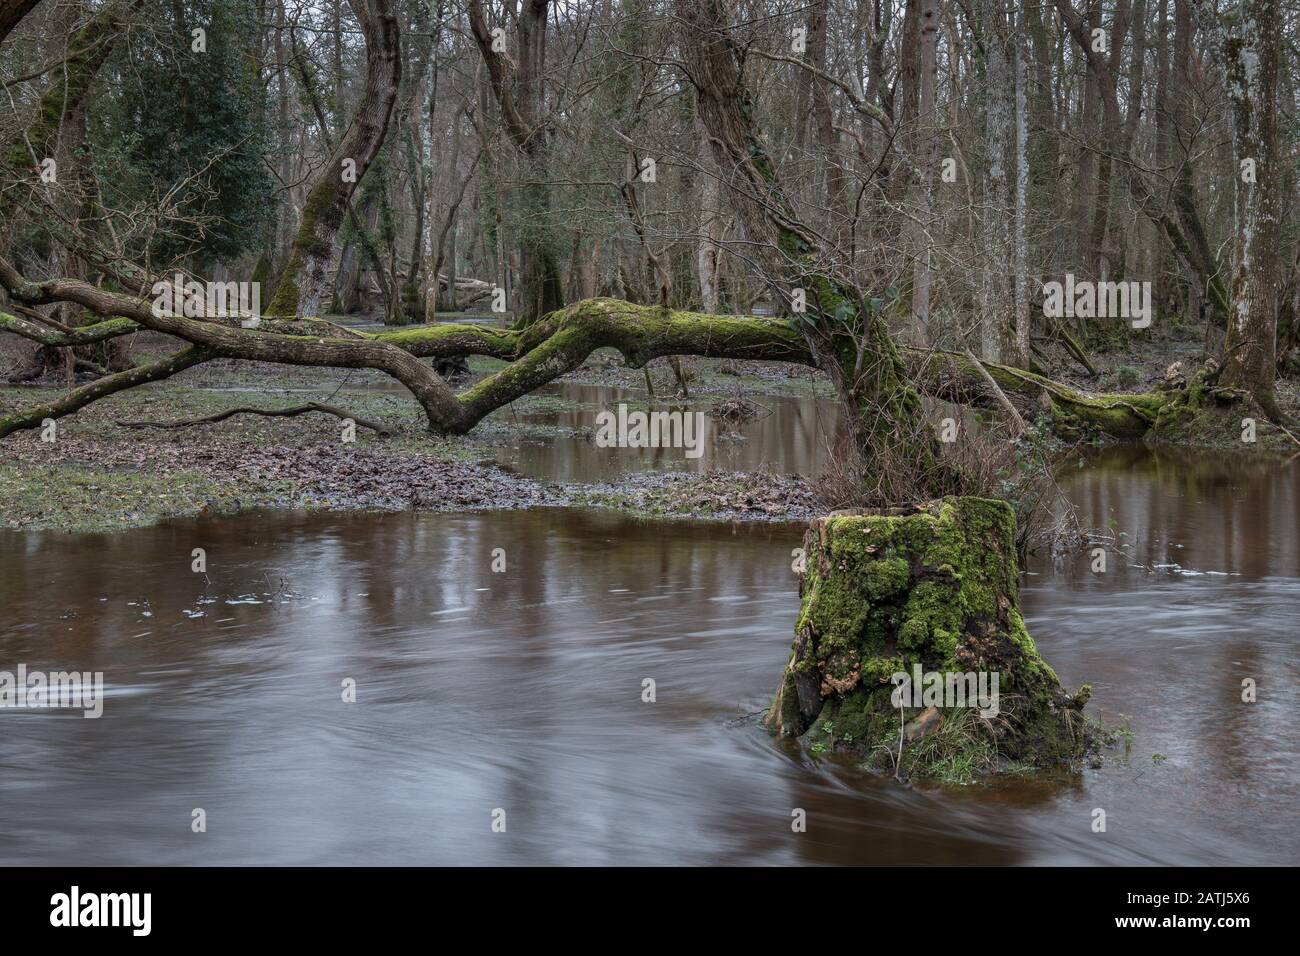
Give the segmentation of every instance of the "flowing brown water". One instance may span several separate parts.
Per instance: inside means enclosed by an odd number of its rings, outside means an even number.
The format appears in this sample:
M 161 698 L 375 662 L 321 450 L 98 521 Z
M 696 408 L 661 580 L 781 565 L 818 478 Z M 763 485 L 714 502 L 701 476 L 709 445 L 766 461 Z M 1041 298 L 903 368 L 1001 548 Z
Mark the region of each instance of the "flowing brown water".
M 559 510 L 473 515 L 260 515 L 186 522 L 110 536 L 0 534 L 0 669 L 103 670 L 109 694 L 100 720 L 44 711 L 0 710 L 0 863 L 539 863 L 916 863 L 1296 863 L 1298 651 L 1300 469 L 1115 451 L 1072 474 L 1067 488 L 1088 523 L 1124 533 L 1131 557 L 1094 576 L 1087 555 L 1055 566 L 1039 560 L 1022 581 L 1029 629 L 1068 687 L 1093 683 L 1093 709 L 1112 722 L 1127 714 L 1135 736 L 1130 758 L 1059 781 L 1009 779 L 992 788 L 909 788 L 774 741 L 748 716 L 767 704 L 787 655 L 798 598 L 789 560 L 799 527 L 636 522 L 608 513 Z M 194 547 L 206 548 L 210 583 L 190 569 Z M 1240 703 L 1242 677 L 1258 680 L 1258 703 Z M 807 810 L 807 833 L 791 832 L 792 809 Z M 207 833 L 190 832 L 193 809 L 206 810 Z M 1093 808 L 1107 810 L 1107 832 L 1092 833 Z M 357 703 L 343 703 L 341 683 L 355 679 Z M 656 681 L 656 703 L 642 703 L 643 679 Z M 505 548 L 506 572 L 492 571 L 493 548 Z M 495 808 L 506 810 L 506 833 L 491 831 Z

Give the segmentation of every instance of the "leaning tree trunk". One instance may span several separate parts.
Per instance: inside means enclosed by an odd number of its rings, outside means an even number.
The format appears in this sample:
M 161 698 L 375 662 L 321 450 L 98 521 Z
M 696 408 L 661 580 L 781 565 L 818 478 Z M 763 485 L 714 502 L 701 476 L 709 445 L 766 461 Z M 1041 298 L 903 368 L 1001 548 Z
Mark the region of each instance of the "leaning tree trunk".
M 267 311 L 269 315 L 318 315 L 329 288 L 328 276 L 337 236 L 356 188 L 382 146 L 398 91 L 401 71 L 399 32 L 390 0 L 350 0 L 366 41 L 366 80 L 364 96 L 347 130 L 341 138 L 308 193 L 290 258 Z
M 523 282 L 522 317 L 526 323 L 563 306 L 563 291 L 555 251 L 549 187 L 544 182 L 548 139 L 544 109 L 542 72 L 544 65 L 549 0 L 525 0 L 517 14 L 518 64 L 515 68 L 507 55 L 496 50 L 479 0 L 470 0 L 467 6 L 471 29 L 488 71 L 489 82 L 498 105 L 505 130 L 520 155 L 526 181 L 520 192 L 523 217 L 520 236 Z
M 33 121 L 19 134 L 4 145 L 4 159 L 10 174 L 29 169 L 54 156 L 64 117 L 81 111 L 90 97 L 95 78 L 124 32 L 124 23 L 140 6 L 144 0 L 126 0 L 126 2 L 108 4 L 70 39 L 65 60 L 60 69 L 51 72 L 51 82 L 38 104 Z M 13 227 L 15 198 L 9 189 L 0 191 L 0 232 L 6 232 Z
M 10 0 L 10 2 L 0 6 L 0 42 L 4 39 L 31 10 L 38 4 L 41 0 Z
M 1091 692 L 1086 685 L 1074 696 L 1067 694 L 1028 634 L 1019 607 L 1014 514 L 1006 502 L 972 498 L 948 498 L 908 510 L 837 514 L 814 521 L 805 538 L 806 564 L 801 581 L 801 603 L 792 652 L 766 722 L 780 734 L 863 755 L 875 766 L 918 776 L 938 771 L 945 760 L 967 761 L 978 771 L 994 771 L 1002 759 L 1042 766 L 1066 762 L 1083 754 L 1089 745 L 1081 712 Z M 957 704 L 952 698 L 893 696 L 905 673 L 921 693 L 927 681 L 914 681 L 918 674 L 940 674 L 942 682 L 974 674 L 976 686 L 992 692 L 991 697 Z M 942 730 L 939 747 L 925 740 Z M 968 677 L 959 686 L 971 690 Z
M 699 117 L 705 128 L 738 220 L 752 244 L 751 256 L 774 295 L 792 309 L 801 298 L 806 301 L 806 312 L 793 315 L 820 367 L 829 374 L 845 403 L 857 445 L 863 452 L 868 491 L 889 501 L 941 493 L 946 472 L 939 460 L 934 433 L 924 418 L 922 406 L 888 330 L 884 312 L 870 307 L 867 297 L 837 271 L 811 231 L 799 220 L 782 188 L 774 162 L 755 123 L 756 109 L 743 75 L 741 50 L 729 33 L 730 23 L 724 0 L 677 0 L 675 10 L 680 23 L 688 77 L 696 89 Z

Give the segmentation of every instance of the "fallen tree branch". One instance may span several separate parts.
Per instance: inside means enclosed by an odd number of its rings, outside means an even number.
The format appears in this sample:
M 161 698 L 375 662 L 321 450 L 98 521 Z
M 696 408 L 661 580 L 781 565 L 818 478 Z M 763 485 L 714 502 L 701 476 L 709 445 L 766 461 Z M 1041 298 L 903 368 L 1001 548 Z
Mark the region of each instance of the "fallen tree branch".
M 214 356 L 315 367 L 369 368 L 386 373 L 407 387 L 424 409 L 432 427 L 439 429 L 454 429 L 465 415 L 455 393 L 432 369 L 405 350 L 370 337 L 358 339 L 311 335 L 289 335 L 231 326 L 154 311 L 148 301 L 105 290 L 78 280 L 57 278 L 34 282 L 25 279 L 11 263 L 0 257 L 0 281 L 14 298 L 31 306 L 72 300 L 97 315 L 126 317 L 151 330 L 168 333 L 203 347 Z
M 357 425 L 370 429 L 385 437 L 391 436 L 394 432 L 388 426 L 362 418 L 335 406 L 318 402 L 310 402 L 305 404 L 279 409 L 262 409 L 254 407 L 242 406 L 204 417 L 168 422 L 126 421 L 115 421 L 116 426 L 132 429 L 179 429 L 204 424 L 218 423 L 240 414 L 249 414 L 270 417 L 294 417 L 313 412 L 321 412 L 345 420 L 351 420 Z
M 75 412 L 93 402 L 112 394 L 150 382 L 161 380 L 214 357 L 209 350 L 197 346 L 193 346 L 177 353 L 97 380 L 72 390 L 56 400 L 0 418 L 0 439 L 15 431 L 40 427 L 46 419 L 56 419 Z
M 1089 395 L 1038 374 L 998 363 L 985 361 L 979 363 L 1007 397 L 1015 396 L 1025 403 L 1025 408 L 1047 416 L 1054 429 L 1065 432 L 1080 430 L 1102 433 L 1119 440 L 1140 440 L 1150 431 L 1163 407 L 1171 400 L 1170 395 L 1160 391 Z M 959 352 L 903 347 L 900 351 L 918 390 L 931 397 L 957 404 L 1001 408 L 1001 401 L 990 395 L 986 380 L 966 356 Z
M 1055 319 L 1049 319 L 1052 329 L 1064 346 L 1066 350 L 1085 370 L 1089 376 L 1095 378 L 1100 374 L 1081 345 L 1061 322 Z
M 494 283 L 470 277 L 458 277 L 455 281 L 456 305 L 459 307 L 472 304 L 491 295 L 495 287 Z M 439 289 L 448 288 L 448 278 L 446 274 L 438 273 L 438 279 Z
M 1010 417 L 1013 425 L 1013 438 L 1017 438 L 1027 432 L 1027 427 L 1023 418 L 989 372 L 972 351 L 966 349 L 965 354 L 988 386 L 991 391 Z
M 41 325 L 0 311 L 0 330 L 8 331 L 45 346 L 58 347 L 77 346 L 91 344 L 139 331 L 140 327 L 129 319 L 121 318 L 109 319 L 86 326 L 63 331 L 59 329 Z

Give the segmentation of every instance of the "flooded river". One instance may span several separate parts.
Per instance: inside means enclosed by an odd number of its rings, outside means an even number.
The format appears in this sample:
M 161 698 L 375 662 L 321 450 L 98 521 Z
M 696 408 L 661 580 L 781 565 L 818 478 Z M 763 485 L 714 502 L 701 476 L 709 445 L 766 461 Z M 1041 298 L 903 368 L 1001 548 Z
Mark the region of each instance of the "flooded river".
M 789 555 L 802 534 L 798 526 L 636 522 L 608 512 L 557 510 L 461 515 L 258 515 L 182 522 L 110 536 L 0 533 L 0 669 L 103 670 L 107 687 L 102 719 L 39 711 L 0 711 L 0 863 L 567 864 L 649 863 L 1004 864 L 1265 864 L 1295 862 L 1300 581 L 1300 469 L 1115 450 L 1071 473 L 1066 488 L 1087 524 L 1111 529 L 1129 552 L 1097 576 L 1085 556 L 1060 564 L 1036 560 L 1022 581 L 1029 629 L 1067 686 L 1094 685 L 1092 709 L 1112 723 L 1126 716 L 1134 734 L 1130 755 L 1059 781 L 1010 779 L 990 788 L 909 788 L 774 741 L 751 717 L 770 700 L 789 648 L 798 595 Z M 1244 677 L 1258 681 L 1258 702 L 1240 702 Z M 807 810 L 807 833 L 791 832 L 792 809 Z M 193 548 L 206 549 L 207 575 L 191 571 Z M 1092 833 L 1093 809 L 1106 810 L 1107 832 Z M 644 679 L 655 680 L 655 702 L 642 702 Z M 504 811 L 505 832 L 492 831 L 496 810 Z M 207 832 L 191 831 L 201 807 Z

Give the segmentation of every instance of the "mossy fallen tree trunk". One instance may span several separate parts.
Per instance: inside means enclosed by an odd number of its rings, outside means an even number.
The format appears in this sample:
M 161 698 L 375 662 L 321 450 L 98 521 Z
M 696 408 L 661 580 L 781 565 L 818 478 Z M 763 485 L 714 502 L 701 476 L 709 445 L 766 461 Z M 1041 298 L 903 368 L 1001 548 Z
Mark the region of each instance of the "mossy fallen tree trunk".
M 210 359 L 213 355 L 203 347 L 191 346 L 184 350 L 148 363 L 141 364 L 130 369 L 100 378 L 72 390 L 48 402 L 0 416 L 0 439 L 16 431 L 41 427 L 48 420 L 57 420 L 109 395 L 148 383 L 162 380 Z
M 232 358 L 297 365 L 372 368 L 393 376 L 409 388 L 425 410 L 433 431 L 466 433 L 492 411 L 578 367 L 596 348 L 616 348 L 634 368 L 661 356 L 678 355 L 788 362 L 817 367 L 806 337 L 790 323 L 776 318 L 708 315 L 606 299 L 587 299 L 550 314 L 522 331 L 469 324 L 424 325 L 364 334 L 317 319 L 265 319 L 257 329 L 242 328 L 231 320 L 205 320 L 153 314 L 147 302 L 70 279 L 28 283 L 12 265 L 0 257 L 0 283 L 19 301 L 34 306 L 66 301 L 78 303 L 94 315 L 114 317 L 63 332 L 0 311 L 0 329 L 44 345 L 63 346 L 105 341 L 145 329 L 168 333 L 203 347 L 208 358 Z M 987 361 L 982 366 L 1028 418 L 1044 419 L 1066 437 L 1081 435 L 1139 440 L 1179 405 L 1181 391 L 1091 396 L 1037 374 Z M 998 402 L 975 365 L 961 353 L 900 347 L 898 354 L 918 392 L 953 403 L 998 408 Z M 471 354 L 512 362 L 458 396 L 431 368 L 411 359 L 441 359 Z M 125 375 L 95 390 L 95 399 L 138 383 Z
M 805 538 L 806 563 L 793 650 L 766 723 L 782 736 L 802 738 L 819 750 L 850 751 L 864 755 L 871 766 L 916 776 L 992 772 L 1008 762 L 1041 767 L 1069 763 L 1085 754 L 1091 745 L 1082 710 L 1091 690 L 1068 694 L 1029 636 L 1020 613 L 1012 509 L 1004 502 L 973 498 L 946 498 L 907 511 L 834 514 L 813 522 Z
M 1142 440 L 1159 420 L 1162 410 L 1175 399 L 1176 393 L 1163 391 L 1090 395 L 1041 375 L 1011 366 L 985 361 L 982 365 L 1003 392 L 1015 399 L 1025 417 L 1046 419 L 1052 431 L 1064 437 L 1107 437 L 1120 440 Z M 956 404 L 996 407 L 994 398 L 973 362 L 962 353 L 939 350 L 908 348 L 903 350 L 910 373 L 921 393 Z

